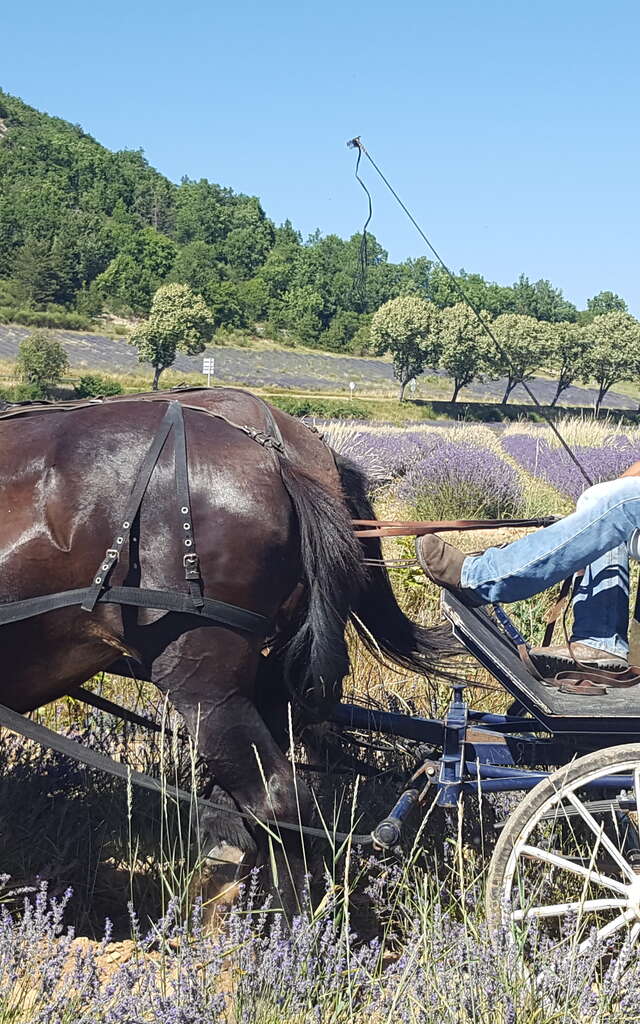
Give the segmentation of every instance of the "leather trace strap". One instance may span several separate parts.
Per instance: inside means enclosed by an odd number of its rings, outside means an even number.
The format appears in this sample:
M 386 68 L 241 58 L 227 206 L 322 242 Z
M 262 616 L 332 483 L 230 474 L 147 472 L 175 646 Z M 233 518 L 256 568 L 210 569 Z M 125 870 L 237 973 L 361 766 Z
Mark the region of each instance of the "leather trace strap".
M 265 616 L 212 598 L 204 597 L 202 608 L 195 608 L 190 594 L 180 592 L 149 589 L 132 586 L 120 587 L 108 587 L 98 595 L 98 603 L 114 604 L 194 615 L 209 621 L 247 632 L 265 638 L 273 632 L 274 623 Z M 93 588 L 81 588 L 45 595 L 0 605 L 0 626 L 20 621 L 62 608 L 82 605 L 89 598 Z
M 547 527 L 560 520 L 561 516 L 550 515 L 550 516 L 527 519 L 448 520 L 434 521 L 389 521 L 352 519 L 356 537 L 418 536 L 445 531 L 465 531 L 489 529 L 537 527 Z
M 154 439 L 144 457 L 128 500 L 125 511 L 116 534 L 97 568 L 86 598 L 81 605 L 84 611 L 92 612 L 102 592 L 108 584 L 110 575 L 118 562 L 124 546 L 128 541 L 133 523 L 138 513 L 151 476 L 161 454 L 168 436 L 176 421 L 175 407 L 180 408 L 176 401 L 169 405 Z
M 193 526 L 189 488 L 186 437 L 183 412 L 180 403 L 173 403 L 169 406 L 174 428 L 176 497 L 182 530 L 183 567 L 185 579 L 188 583 L 191 597 L 195 608 L 203 608 L 203 591 L 199 557 L 195 549 Z
M 273 819 L 262 821 L 250 812 L 218 804 L 208 799 L 200 798 L 191 792 L 169 785 L 162 781 L 132 769 L 126 765 L 57 733 L 52 730 L 5 706 L 0 703 L 0 725 L 49 749 L 54 750 L 89 768 L 104 772 L 144 789 L 180 802 L 196 803 L 201 811 L 211 811 L 243 820 L 255 827 L 277 832 L 282 830 L 310 836 L 327 841 L 333 845 L 349 842 L 354 845 L 369 845 L 373 842 L 371 834 L 346 833 Z

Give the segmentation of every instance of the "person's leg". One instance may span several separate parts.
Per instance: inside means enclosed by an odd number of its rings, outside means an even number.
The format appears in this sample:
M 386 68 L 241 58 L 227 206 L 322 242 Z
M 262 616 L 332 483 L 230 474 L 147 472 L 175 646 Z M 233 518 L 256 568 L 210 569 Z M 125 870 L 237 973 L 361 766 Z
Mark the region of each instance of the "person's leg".
M 629 544 L 621 543 L 590 563 L 576 587 L 572 606 L 574 619 L 570 640 L 625 658 L 628 654 L 629 584 Z M 602 483 L 587 489 L 577 501 L 577 511 L 582 513 L 608 495 L 611 483 Z
M 491 548 L 480 555 L 466 557 L 461 566 L 459 586 L 469 592 L 479 603 L 512 602 L 532 596 L 550 587 L 601 558 L 607 552 L 626 544 L 635 530 L 640 527 L 640 477 L 626 477 L 599 487 L 599 495 L 592 501 L 585 501 L 580 509 L 551 526 L 537 531 L 502 548 Z

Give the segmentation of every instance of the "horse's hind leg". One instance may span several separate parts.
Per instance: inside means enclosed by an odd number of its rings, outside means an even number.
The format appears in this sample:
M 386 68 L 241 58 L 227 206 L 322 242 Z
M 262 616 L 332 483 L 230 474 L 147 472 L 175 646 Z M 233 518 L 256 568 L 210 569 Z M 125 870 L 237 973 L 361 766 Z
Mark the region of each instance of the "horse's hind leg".
M 313 815 L 311 795 L 303 782 L 294 780 L 292 768 L 255 707 L 253 692 L 260 654 L 250 639 L 226 630 L 202 627 L 176 638 L 153 663 L 150 677 L 167 694 L 178 712 L 182 715 L 217 784 L 232 797 L 236 807 L 263 822 L 278 820 L 291 823 L 308 823 Z M 268 829 L 216 811 L 206 812 L 201 817 L 204 851 L 212 850 L 214 858 L 226 860 L 245 875 L 252 864 L 265 859 L 274 870 L 273 884 L 282 906 L 290 913 L 295 913 L 301 903 L 305 881 L 306 853 L 298 833 L 272 826 Z M 256 843 L 263 855 L 256 858 Z

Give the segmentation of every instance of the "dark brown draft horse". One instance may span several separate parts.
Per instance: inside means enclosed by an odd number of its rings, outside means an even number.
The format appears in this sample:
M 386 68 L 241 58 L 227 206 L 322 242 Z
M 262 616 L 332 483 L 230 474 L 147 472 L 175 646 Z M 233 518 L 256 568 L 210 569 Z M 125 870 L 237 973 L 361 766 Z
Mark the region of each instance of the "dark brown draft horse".
M 350 616 L 365 643 L 402 666 L 427 672 L 449 645 L 444 633 L 415 626 L 398 608 L 385 569 L 364 569 L 361 558 L 381 556 L 377 539 L 355 540 L 350 519 L 374 517 L 361 473 L 339 458 L 305 425 L 244 392 L 232 389 L 190 390 L 84 406 L 66 411 L 37 411 L 0 421 L 0 605 L 88 586 L 117 529 L 134 482 L 171 401 L 181 401 L 186 432 L 192 519 L 205 595 L 267 617 L 274 625 L 264 657 L 265 637 L 182 613 L 99 603 L 92 612 L 69 606 L 0 627 L 0 702 L 20 711 L 31 710 L 70 692 L 100 670 L 135 664 L 135 674 L 154 683 L 183 717 L 216 781 L 215 797 L 263 819 L 312 820 L 312 799 L 299 779 L 295 793 L 290 765 L 282 750 L 289 693 L 307 702 L 338 699 L 349 660 L 343 631 Z M 131 536 L 112 573 L 110 584 L 168 591 L 186 590 L 176 505 L 174 440 L 169 437 L 151 474 Z M 202 822 L 206 845 L 215 860 L 246 866 L 258 861 L 265 831 L 221 813 Z M 285 836 L 286 870 L 280 871 L 281 896 L 289 904 L 302 880 L 302 852 L 296 835 Z

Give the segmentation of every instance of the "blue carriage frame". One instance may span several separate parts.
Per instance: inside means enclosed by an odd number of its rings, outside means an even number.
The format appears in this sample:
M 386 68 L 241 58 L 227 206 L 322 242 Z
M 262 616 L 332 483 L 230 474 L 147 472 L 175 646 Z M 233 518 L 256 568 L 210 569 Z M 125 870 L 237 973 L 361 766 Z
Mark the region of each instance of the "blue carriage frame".
M 452 697 L 444 720 L 369 709 L 357 704 L 336 704 L 329 719 L 344 730 L 364 730 L 410 739 L 434 748 L 433 763 L 439 774 L 431 780 L 437 788 L 437 803 L 443 807 L 455 807 L 463 795 L 530 791 L 559 767 L 580 755 L 617 744 L 640 741 L 640 693 L 627 690 L 604 692 L 596 697 L 564 695 L 533 678 L 520 658 L 514 644 L 484 609 L 470 608 L 453 594 L 443 593 L 442 609 L 452 624 L 454 633 L 471 655 L 494 676 L 514 700 L 514 712 L 501 715 L 474 710 L 463 694 L 473 681 L 452 682 Z M 598 788 L 632 786 L 633 779 L 620 776 L 598 778 Z M 406 813 L 413 808 L 407 804 L 401 811 Z

